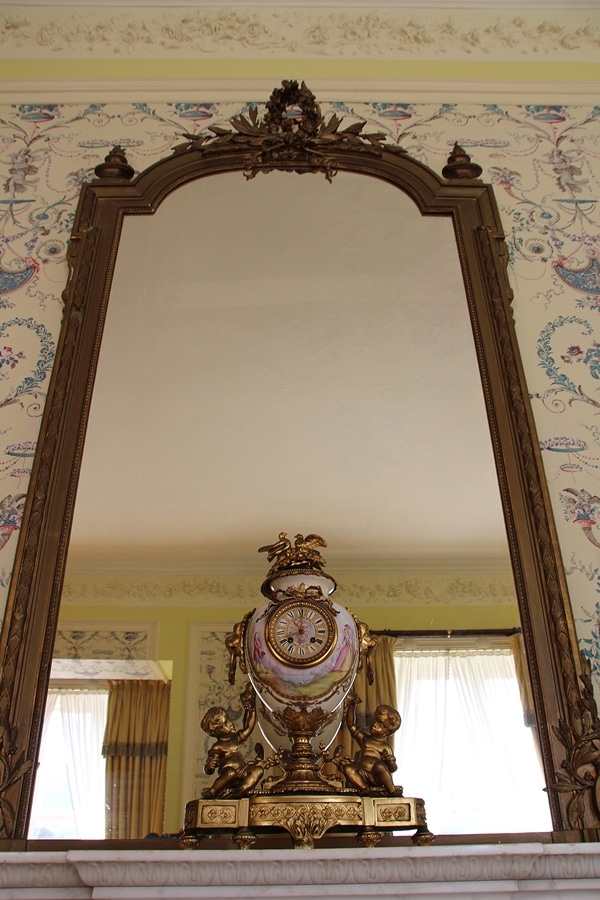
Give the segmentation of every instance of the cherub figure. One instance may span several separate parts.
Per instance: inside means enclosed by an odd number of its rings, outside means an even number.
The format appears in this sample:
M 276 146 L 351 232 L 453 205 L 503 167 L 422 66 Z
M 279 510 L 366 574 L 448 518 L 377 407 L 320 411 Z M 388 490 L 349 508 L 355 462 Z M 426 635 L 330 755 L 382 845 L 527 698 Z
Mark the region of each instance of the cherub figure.
M 335 764 L 343 774 L 348 785 L 368 794 L 373 793 L 373 789 L 384 789 L 388 795 L 402 796 L 403 788 L 394 784 L 391 774 L 397 770 L 397 763 L 387 739 L 401 726 L 401 715 L 392 707 L 384 704 L 377 706 L 369 731 L 364 731 L 356 726 L 356 705 L 362 701 L 353 691 L 346 701 L 345 721 L 348 729 L 360 748 L 353 761 L 348 757 L 334 757 Z
M 237 730 L 223 707 L 211 707 L 204 715 L 201 722 L 202 729 L 216 740 L 210 749 L 204 768 L 206 774 L 211 775 L 218 769 L 218 776 L 211 786 L 202 791 L 203 797 L 210 799 L 215 797 L 242 796 L 257 784 L 266 768 L 270 765 L 270 761 L 261 759 L 259 754 L 254 760 L 246 762 L 240 748 L 253 731 L 256 721 L 255 698 L 252 686 L 249 682 L 240 696 L 244 710 L 243 729 Z M 256 744 L 257 755 L 262 751 L 262 745 Z

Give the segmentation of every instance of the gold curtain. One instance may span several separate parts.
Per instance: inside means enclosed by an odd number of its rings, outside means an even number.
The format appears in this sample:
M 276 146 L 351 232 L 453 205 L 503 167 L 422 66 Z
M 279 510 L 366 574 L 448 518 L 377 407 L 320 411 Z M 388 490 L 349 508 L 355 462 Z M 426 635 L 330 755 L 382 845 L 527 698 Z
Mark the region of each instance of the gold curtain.
M 396 708 L 397 699 L 394 654 L 396 639 L 388 636 L 379 636 L 376 647 L 372 655 L 374 678 L 373 684 L 369 685 L 365 665 L 356 677 L 353 690 L 361 698 L 362 702 L 357 708 L 356 716 L 358 727 L 366 731 L 370 725 L 371 718 L 376 708 L 382 703 Z M 353 757 L 359 748 L 355 741 L 351 737 L 346 727 L 342 725 L 336 745 L 343 744 L 344 754 Z
M 106 759 L 106 838 L 142 838 L 150 833 L 163 833 L 170 692 L 170 683 L 147 680 L 125 680 L 121 681 L 109 681 L 109 695 L 106 728 L 102 752 Z
M 517 679 L 523 710 L 524 722 L 526 726 L 530 727 L 539 761 L 542 767 L 543 763 L 535 713 L 532 693 L 523 638 L 520 632 L 508 636 L 509 645 L 513 654 Z

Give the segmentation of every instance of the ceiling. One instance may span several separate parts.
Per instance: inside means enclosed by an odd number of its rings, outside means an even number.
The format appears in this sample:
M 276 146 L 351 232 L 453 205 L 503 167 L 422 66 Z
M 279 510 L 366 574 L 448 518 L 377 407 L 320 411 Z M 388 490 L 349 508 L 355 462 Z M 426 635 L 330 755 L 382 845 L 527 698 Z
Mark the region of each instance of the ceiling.
M 72 537 L 70 566 L 157 564 L 174 558 L 198 565 L 223 558 L 250 567 L 267 564 L 256 548 L 275 540 L 280 531 L 322 534 L 329 543 L 327 558 L 373 560 L 408 558 L 437 561 L 457 555 L 474 561 L 506 559 L 506 543 L 479 378 L 451 223 L 445 218 L 423 218 L 405 194 L 375 179 L 340 172 L 331 185 L 321 176 L 274 173 L 246 182 L 240 173 L 204 179 L 171 194 L 154 216 L 126 218 L 94 395 Z
M 386 0 L 382 2 L 370 3 L 366 0 L 307 0 L 292 0 L 285 2 L 278 0 L 263 0 L 259 3 L 254 0 L 223 0 L 218 6 L 245 7 L 267 6 L 296 7 L 306 6 L 327 8 L 340 5 L 352 7 L 395 8 L 422 9 L 430 8 L 491 9 L 513 9 L 517 10 L 530 9 L 589 9 L 598 8 L 598 0 L 521 0 L 517 4 L 516 0 Z M 117 7 L 115 0 L 57 0 L 13 0 L 12 5 L 18 6 L 81 7 Z M 124 7 L 215 7 L 215 0 L 127 0 Z

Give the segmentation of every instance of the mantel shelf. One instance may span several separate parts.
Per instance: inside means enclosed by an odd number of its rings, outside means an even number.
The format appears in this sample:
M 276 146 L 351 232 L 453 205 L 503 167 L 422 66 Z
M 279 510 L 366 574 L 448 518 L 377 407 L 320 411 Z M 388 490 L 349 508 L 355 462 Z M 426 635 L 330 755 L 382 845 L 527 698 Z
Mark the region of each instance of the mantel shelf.
M 597 898 L 600 894 L 600 844 L 535 844 L 447 846 L 298 851 L 293 850 L 97 851 L 0 853 L 0 898 L 42 898 L 46 900 L 123 900 L 163 898 L 194 900 L 229 898 L 289 900 L 291 890 L 294 897 L 340 897 L 399 896 L 411 900 L 451 894 L 464 898 L 489 897 L 505 900 L 519 894 L 553 900 L 561 898 Z

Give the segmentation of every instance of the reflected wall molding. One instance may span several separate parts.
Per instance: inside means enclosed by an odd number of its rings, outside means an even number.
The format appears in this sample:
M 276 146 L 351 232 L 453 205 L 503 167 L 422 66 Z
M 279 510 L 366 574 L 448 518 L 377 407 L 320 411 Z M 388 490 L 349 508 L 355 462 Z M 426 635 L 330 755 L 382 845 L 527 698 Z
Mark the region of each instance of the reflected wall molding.
M 537 10 L 463 9 L 407 8 L 271 7 L 145 7 L 101 9 L 92 7 L 32 6 L 4 6 L 0 24 L 0 48 L 5 59 L 86 58 L 164 59 L 188 57 L 303 59 L 400 59 L 479 60 L 579 62 L 596 62 L 600 41 L 600 27 L 596 24 L 592 9 Z
M 87 575 L 69 575 L 61 598 L 65 606 L 176 606 L 180 607 L 221 606 L 237 608 L 255 604 L 261 599 L 256 576 L 218 577 L 159 575 L 151 578 L 133 575 Z M 339 578 L 340 603 L 354 607 L 371 606 L 385 607 L 396 606 L 472 606 L 515 605 L 513 575 L 502 573 L 421 573 L 415 572 L 402 577 L 382 576 Z

